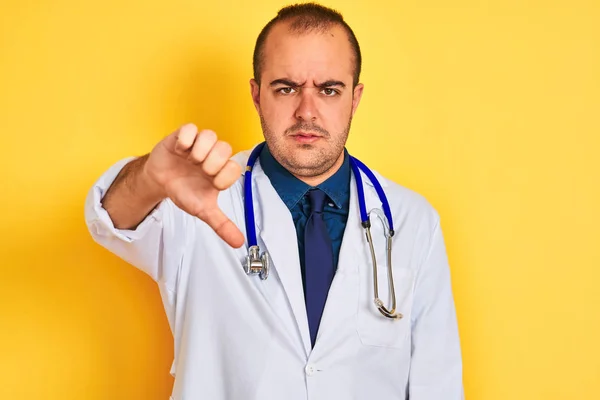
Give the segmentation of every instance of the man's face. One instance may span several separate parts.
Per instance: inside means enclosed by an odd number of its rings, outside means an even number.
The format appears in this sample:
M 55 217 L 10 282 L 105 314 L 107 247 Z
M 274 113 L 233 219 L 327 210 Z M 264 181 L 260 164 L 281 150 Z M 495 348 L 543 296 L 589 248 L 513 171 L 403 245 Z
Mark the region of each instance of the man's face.
M 301 179 L 317 177 L 337 169 L 343 160 L 343 151 L 350 127 L 351 120 L 361 98 L 363 85 L 353 88 L 354 58 L 347 34 L 341 27 L 334 25 L 325 32 L 312 32 L 301 34 L 289 33 L 287 23 L 277 23 L 271 31 L 265 43 L 260 89 L 255 79 L 250 80 L 253 100 L 260 117 L 264 136 L 273 155 L 285 168 Z

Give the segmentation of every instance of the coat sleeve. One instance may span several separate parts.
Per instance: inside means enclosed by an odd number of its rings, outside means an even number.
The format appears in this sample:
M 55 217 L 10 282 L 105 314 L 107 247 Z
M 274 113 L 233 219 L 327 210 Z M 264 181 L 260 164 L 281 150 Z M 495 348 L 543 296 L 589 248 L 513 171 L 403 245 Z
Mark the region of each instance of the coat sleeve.
M 443 237 L 438 218 L 437 217 L 432 233 L 428 252 L 417 274 L 415 285 L 412 324 L 411 366 L 409 380 L 409 400 L 464 400 L 462 377 L 462 362 L 455 308 L 451 285 L 450 271 Z
M 92 238 L 99 244 L 132 265 L 147 273 L 153 280 L 162 284 L 169 289 L 173 291 L 176 282 L 178 269 L 185 242 L 186 219 L 184 213 L 169 200 L 163 200 L 134 230 L 116 229 L 107 211 L 103 208 L 101 200 L 123 167 L 135 157 L 131 157 L 117 162 L 102 175 L 92 187 L 88 193 L 85 203 L 85 221 Z

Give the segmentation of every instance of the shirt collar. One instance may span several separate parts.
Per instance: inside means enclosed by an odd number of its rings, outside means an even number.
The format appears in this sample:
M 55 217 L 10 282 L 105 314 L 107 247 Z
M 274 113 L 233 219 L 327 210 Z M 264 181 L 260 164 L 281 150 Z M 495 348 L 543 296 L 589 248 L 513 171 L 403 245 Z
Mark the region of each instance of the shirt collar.
M 294 176 L 277 161 L 270 152 L 267 145 L 265 145 L 259 157 L 261 166 L 265 174 L 270 179 L 271 183 L 283 201 L 290 210 L 297 204 L 308 191 L 313 188 Z M 349 203 L 350 168 L 348 151 L 344 148 L 344 160 L 337 172 L 316 187 L 322 190 L 326 193 L 337 208 L 348 208 Z

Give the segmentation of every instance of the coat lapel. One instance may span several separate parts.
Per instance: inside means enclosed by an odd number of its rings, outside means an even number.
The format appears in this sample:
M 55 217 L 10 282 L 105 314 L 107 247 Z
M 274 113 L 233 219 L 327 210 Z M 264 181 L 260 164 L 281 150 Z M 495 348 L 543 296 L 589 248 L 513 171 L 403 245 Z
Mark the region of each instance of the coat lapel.
M 329 291 L 318 333 L 315 347 L 328 346 L 333 346 L 337 343 L 338 329 L 346 323 L 352 325 L 356 314 L 356 307 L 358 303 L 359 287 L 359 268 L 371 267 L 371 259 L 364 229 L 361 224 L 361 219 L 355 178 L 352 174 L 350 186 L 350 200 L 349 213 L 343 237 L 338 264 L 335 276 Z M 381 203 L 373 186 L 365 175 L 361 173 L 367 208 L 367 212 L 374 208 L 381 208 Z M 380 225 L 380 221 L 375 221 L 376 217 L 371 218 L 373 224 Z
M 352 176 L 350 186 L 350 199 L 349 212 L 343 237 L 335 275 L 329 290 L 318 332 L 315 349 L 319 349 L 336 347 L 339 341 L 345 338 L 340 334 L 340 329 L 344 330 L 344 326 L 352 323 L 356 310 L 356 295 L 358 291 L 358 270 L 361 247 L 360 242 L 363 238 L 360 222 L 360 214 L 354 177 Z
M 268 252 L 271 258 L 272 272 L 277 278 L 271 277 L 267 279 L 279 279 L 283 288 L 289 307 L 282 304 L 276 305 L 279 314 L 283 319 L 291 307 L 297 330 L 301 338 L 306 357 L 311 347 L 299 258 L 296 231 L 290 211 L 285 205 L 258 164 L 253 172 L 255 185 L 255 199 L 256 221 L 258 233 L 266 248 L 261 250 Z

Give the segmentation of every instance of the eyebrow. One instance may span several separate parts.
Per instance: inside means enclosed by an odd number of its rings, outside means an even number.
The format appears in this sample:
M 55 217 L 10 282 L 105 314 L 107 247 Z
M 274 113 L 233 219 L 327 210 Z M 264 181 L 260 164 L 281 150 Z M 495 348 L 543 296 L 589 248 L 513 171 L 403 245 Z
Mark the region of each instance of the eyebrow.
M 295 82 L 291 80 L 282 78 L 271 81 L 269 86 L 283 85 L 293 87 L 301 87 L 306 83 L 301 83 Z M 326 82 L 314 85 L 318 88 L 323 88 L 337 86 L 344 88 L 347 86 L 343 82 L 336 80 L 327 80 Z

